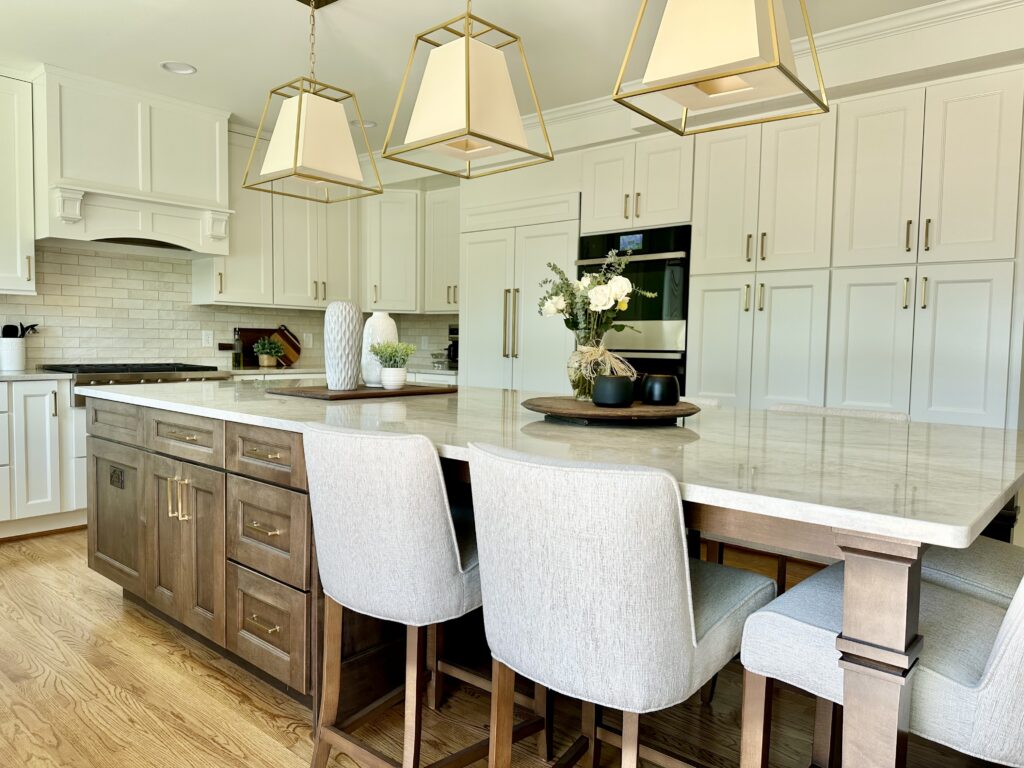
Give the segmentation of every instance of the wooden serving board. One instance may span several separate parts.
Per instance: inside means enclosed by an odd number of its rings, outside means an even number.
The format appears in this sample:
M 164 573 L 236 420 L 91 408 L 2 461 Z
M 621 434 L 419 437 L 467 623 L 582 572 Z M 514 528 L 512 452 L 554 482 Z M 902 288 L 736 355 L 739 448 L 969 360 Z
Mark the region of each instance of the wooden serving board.
M 628 408 L 612 408 L 600 407 L 589 401 L 581 401 L 571 397 L 542 397 L 527 400 L 522 403 L 523 407 L 531 411 L 545 414 L 547 420 L 584 425 L 613 424 L 643 426 L 664 426 L 675 425 L 679 418 L 694 415 L 700 411 L 699 407 L 683 401 L 671 406 L 651 406 L 638 401 Z
M 354 390 L 332 390 L 322 386 L 306 387 L 291 387 L 269 388 L 265 392 L 272 394 L 316 399 L 333 401 L 363 399 L 389 398 L 427 395 L 450 394 L 457 392 L 457 386 L 435 386 L 407 385 L 400 390 L 390 390 L 361 386 Z

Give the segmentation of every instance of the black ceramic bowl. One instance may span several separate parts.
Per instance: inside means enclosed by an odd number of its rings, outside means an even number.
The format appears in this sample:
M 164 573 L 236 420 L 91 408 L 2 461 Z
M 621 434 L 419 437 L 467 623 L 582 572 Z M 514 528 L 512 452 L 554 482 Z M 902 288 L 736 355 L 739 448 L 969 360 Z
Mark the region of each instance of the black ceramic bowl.
M 645 378 L 643 389 L 643 402 L 648 405 L 661 406 L 678 405 L 680 398 L 680 390 L 678 380 L 674 375 L 656 375 L 652 374 Z
M 592 399 L 595 405 L 603 407 L 628 407 L 632 405 L 633 399 L 633 381 L 627 376 L 599 375 L 596 379 Z

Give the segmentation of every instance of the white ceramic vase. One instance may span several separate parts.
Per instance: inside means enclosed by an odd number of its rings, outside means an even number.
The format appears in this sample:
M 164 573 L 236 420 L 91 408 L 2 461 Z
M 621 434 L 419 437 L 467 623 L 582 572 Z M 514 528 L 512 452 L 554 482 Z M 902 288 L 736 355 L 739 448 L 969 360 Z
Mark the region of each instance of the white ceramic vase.
M 355 390 L 359 383 L 363 329 L 363 316 L 359 306 L 352 302 L 339 301 L 330 303 L 325 313 L 324 328 L 324 347 L 327 387 L 331 390 Z
M 381 368 L 381 381 L 382 385 L 385 390 L 397 390 L 401 389 L 405 386 L 407 379 L 407 368 Z
M 365 385 L 369 387 L 381 387 L 381 365 L 370 351 L 370 347 L 374 344 L 387 341 L 398 342 L 398 334 L 396 322 L 391 318 L 387 312 L 373 312 L 371 316 L 365 323 L 363 332 L 362 355 L 362 375 Z
M 22 371 L 26 369 L 26 345 L 24 336 L 17 338 L 6 338 L 0 339 L 0 371 L 5 372 L 18 371 Z

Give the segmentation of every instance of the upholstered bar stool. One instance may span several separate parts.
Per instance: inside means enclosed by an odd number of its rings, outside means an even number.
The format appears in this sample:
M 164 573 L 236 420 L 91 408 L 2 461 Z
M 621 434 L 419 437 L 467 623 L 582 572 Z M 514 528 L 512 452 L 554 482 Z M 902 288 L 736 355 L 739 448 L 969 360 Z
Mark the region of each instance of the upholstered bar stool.
M 314 734 L 313 768 L 326 766 L 333 746 L 363 765 L 390 768 L 400 765 L 336 725 L 340 699 L 340 668 L 343 608 L 407 626 L 404 746 L 401 767 L 418 768 L 419 760 L 427 628 L 467 614 L 481 606 L 480 580 L 472 525 L 459 524 L 452 518 L 438 455 L 427 437 L 354 431 L 308 424 L 303 434 L 318 563 L 324 594 L 324 670 L 319 721 Z M 440 761 L 447 768 L 457 768 L 487 756 L 486 739 Z M 537 717 L 523 724 L 516 733 L 521 737 L 544 730 L 544 719 Z
M 963 592 L 926 582 L 922 583 L 920 631 L 925 641 L 915 669 L 909 726 L 912 733 L 976 757 L 1005 765 L 1024 768 L 1024 588 L 1019 587 L 1008 608 Z M 748 618 L 743 637 L 742 660 L 745 671 L 744 687 L 742 768 L 760 768 L 767 765 L 772 680 L 781 680 L 841 706 L 843 699 L 843 677 L 835 641 L 842 628 L 844 566 L 840 562 L 812 576 Z M 839 765 L 838 741 L 832 737 L 814 760 L 815 766 Z
M 584 701 L 584 734 L 559 761 L 564 766 L 587 754 L 587 765 L 597 766 L 601 741 L 621 747 L 623 766 L 634 768 L 639 756 L 661 766 L 679 766 L 678 759 L 639 745 L 639 716 L 686 701 L 736 655 L 744 619 L 774 597 L 774 583 L 764 576 L 688 558 L 678 481 L 666 472 L 653 469 L 572 463 L 541 459 L 482 445 L 469 446 L 486 634 L 494 661 L 491 725 L 490 768 L 508 768 L 511 751 L 512 684 L 516 672 L 551 689 Z M 601 727 L 597 706 L 623 710 L 622 733 Z

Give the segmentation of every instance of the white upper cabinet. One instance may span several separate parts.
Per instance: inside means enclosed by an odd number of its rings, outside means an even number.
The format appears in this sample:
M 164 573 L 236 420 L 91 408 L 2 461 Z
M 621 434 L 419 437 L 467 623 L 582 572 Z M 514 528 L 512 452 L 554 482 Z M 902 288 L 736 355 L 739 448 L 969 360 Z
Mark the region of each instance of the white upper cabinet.
M 323 204 L 274 194 L 273 199 L 274 281 L 274 304 L 282 306 L 305 307 L 313 308 L 323 306 L 320 295 L 319 263 L 321 243 L 325 240 Z
M 691 254 L 691 274 L 695 275 L 749 271 L 753 269 L 754 241 L 758 223 L 758 206 L 761 153 L 761 127 L 757 125 L 700 135 L 696 140 L 694 168 L 693 219 Z
M 461 236 L 461 276 L 463 288 L 460 307 L 460 328 L 464 329 L 460 338 L 459 384 L 463 386 L 506 388 L 512 385 L 512 366 L 510 328 L 510 314 L 512 310 L 512 288 L 515 278 L 516 229 L 511 228 L 466 233 Z
M 0 77 L 0 293 L 35 294 L 35 254 L 33 210 L 32 87 L 26 82 Z
M 1015 252 L 1022 118 L 1024 103 L 1024 72 L 1015 71 L 958 81 L 928 88 L 926 97 L 924 157 L 921 193 L 922 243 L 920 258 L 922 262 L 1004 259 L 1013 258 Z
M 323 212 L 326 223 L 325 231 L 326 238 L 324 246 L 319 250 L 318 275 L 321 284 L 319 297 L 323 305 L 335 301 L 359 301 L 357 276 L 358 258 L 357 254 L 358 242 L 358 206 L 350 202 L 325 205 Z
M 438 312 L 453 313 L 458 311 L 460 244 L 460 196 L 459 187 L 428 192 L 424 196 L 425 239 L 424 308 L 425 312 Z
M 759 270 L 780 270 L 830 266 L 836 117 L 834 111 L 821 115 L 765 124 L 762 129 L 762 138 L 757 249 Z
M 824 403 L 828 312 L 829 308 L 829 269 L 758 273 L 755 301 L 750 408 L 766 409 L 772 405 L 782 403 L 820 406 Z
M 838 106 L 839 117 L 837 137 L 833 261 L 834 266 L 884 265 L 916 262 L 919 224 L 921 164 L 924 126 L 925 89 L 916 89 L 844 102 Z
M 690 221 L 692 212 L 692 184 L 694 143 L 692 138 L 669 135 L 635 142 L 590 150 L 583 154 L 583 187 L 581 205 L 581 230 L 583 234 L 674 225 Z
M 832 277 L 826 405 L 832 407 L 851 408 L 908 413 L 910 408 L 910 393 L 914 327 L 915 266 L 908 265 L 834 270 Z
M 360 256 L 363 303 L 362 308 L 367 311 L 385 311 L 414 312 L 419 309 L 419 288 L 421 276 L 420 199 L 420 192 L 406 190 L 387 190 L 382 194 L 360 200 Z
M 916 420 L 1003 428 L 1005 420 L 1014 264 L 1009 261 L 1000 262 L 926 265 L 918 267 L 911 403 L 911 419 Z
M 724 406 L 746 408 L 750 401 L 752 334 L 754 320 L 753 299 L 755 275 L 752 273 L 699 277 L 691 280 L 689 304 L 685 395 L 717 398 Z

